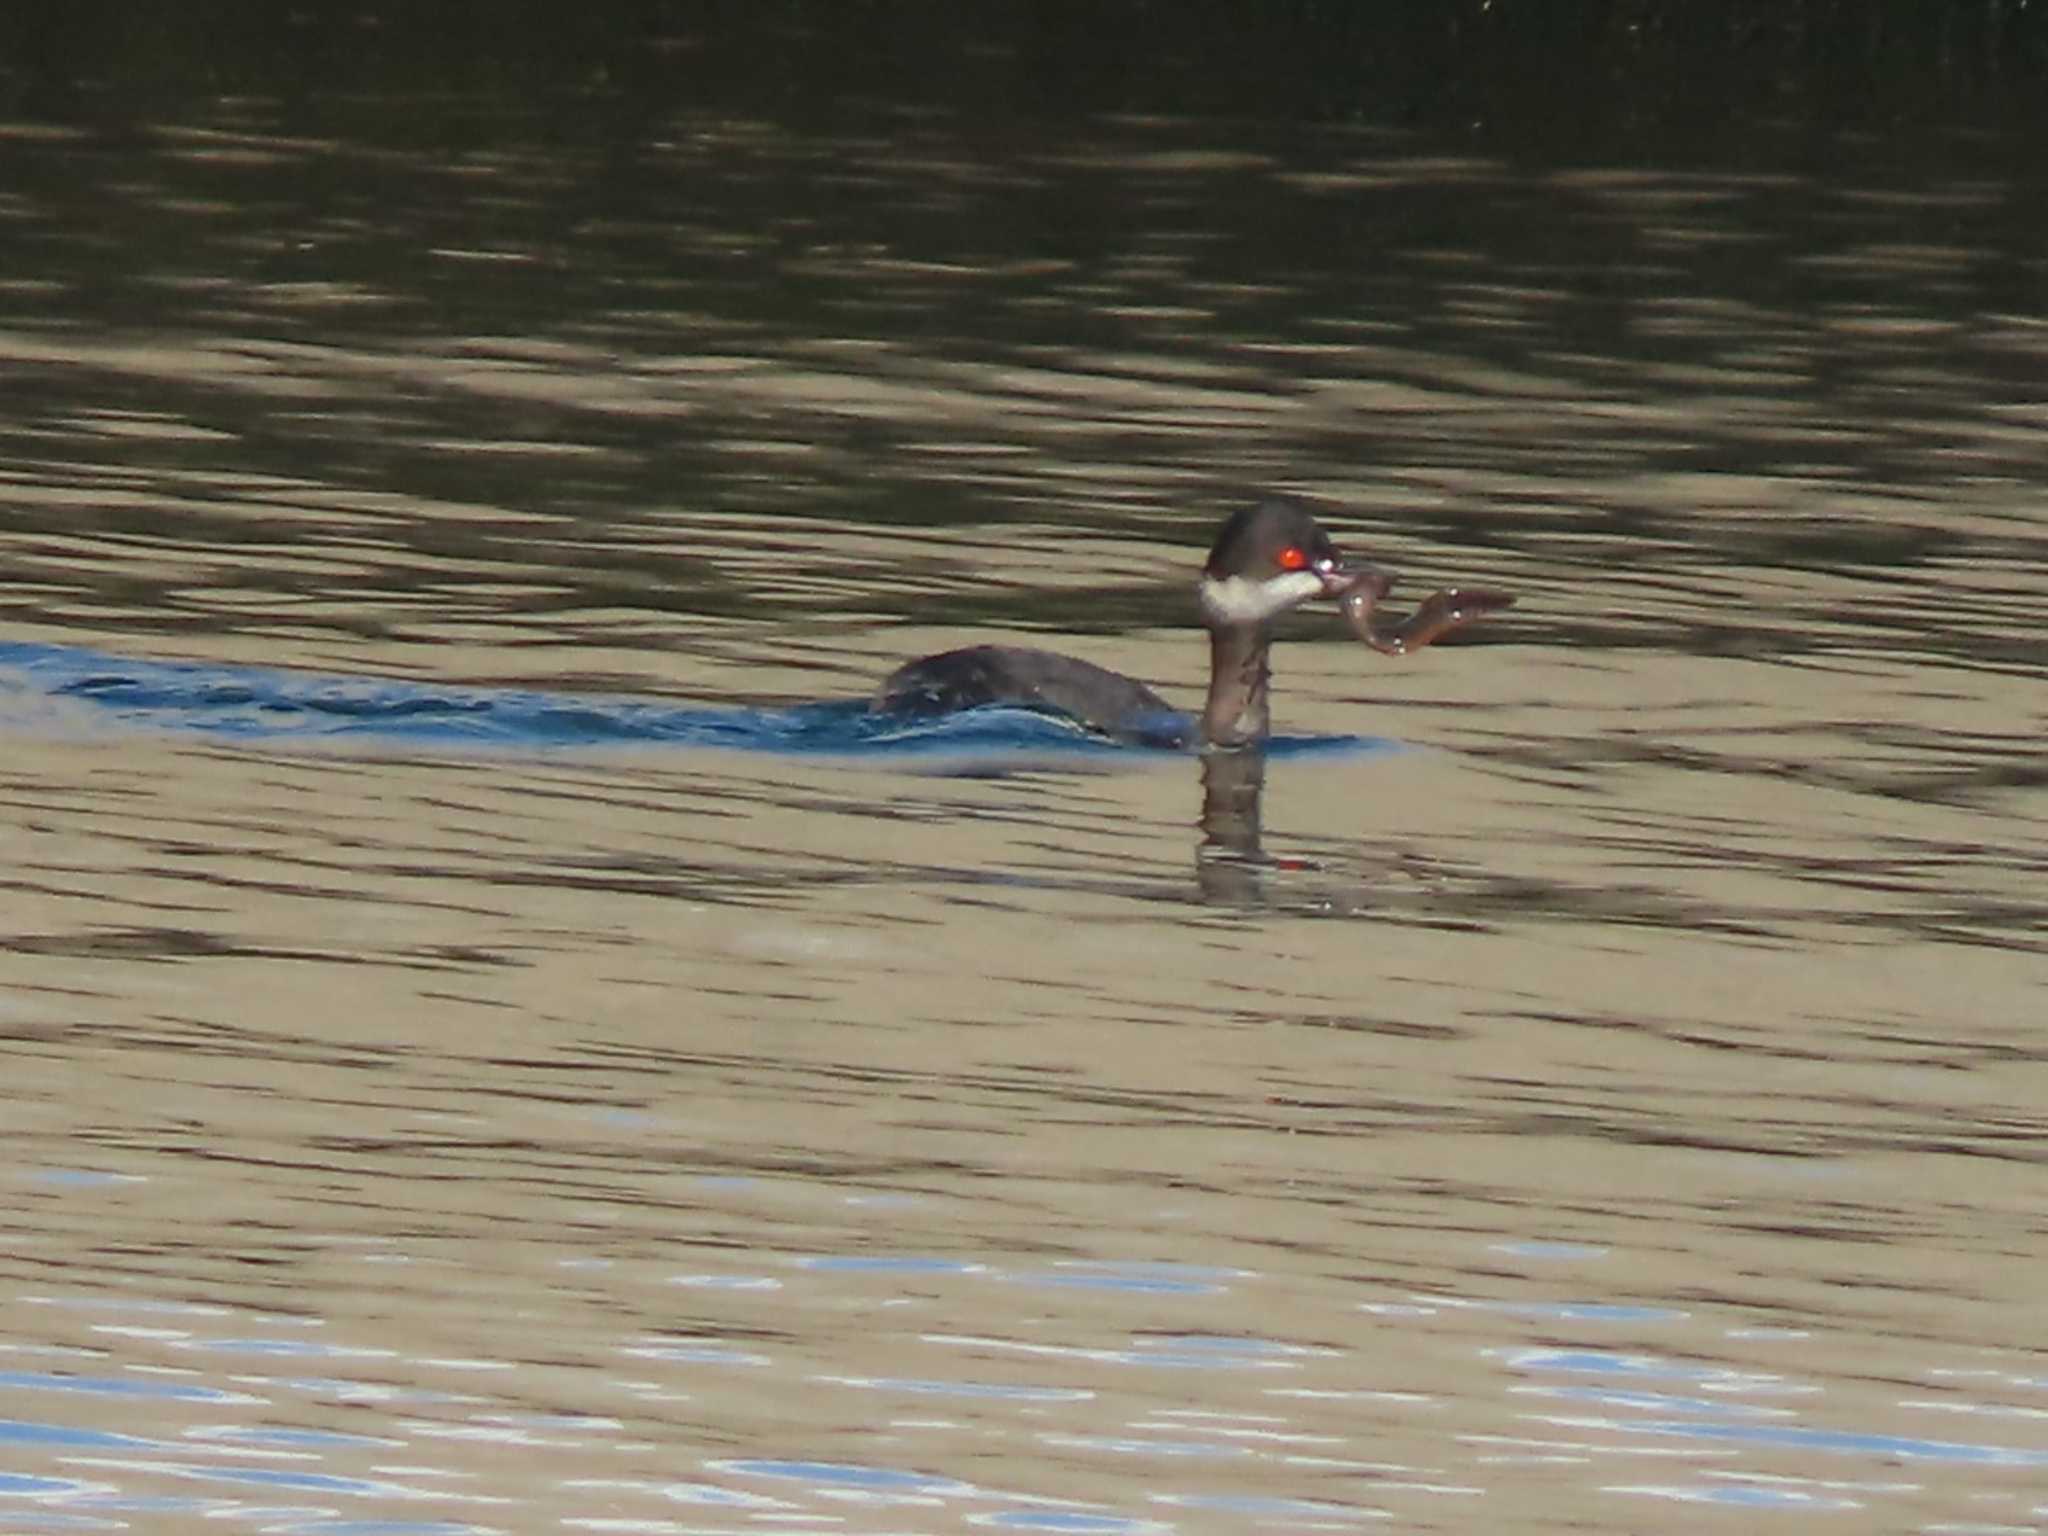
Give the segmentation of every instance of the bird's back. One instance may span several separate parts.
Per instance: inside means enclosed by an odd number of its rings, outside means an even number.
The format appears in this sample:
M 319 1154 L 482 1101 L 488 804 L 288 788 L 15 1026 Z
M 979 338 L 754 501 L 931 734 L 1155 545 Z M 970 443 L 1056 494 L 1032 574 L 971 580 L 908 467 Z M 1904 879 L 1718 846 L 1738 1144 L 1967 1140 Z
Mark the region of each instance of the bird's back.
M 1090 730 L 1116 739 L 1155 741 L 1178 734 L 1171 725 L 1184 719 L 1154 691 L 1130 678 L 1091 663 L 1035 648 L 981 645 L 925 657 L 902 666 L 884 680 L 873 703 L 876 710 L 918 719 L 991 704 L 1002 704 L 1068 717 Z

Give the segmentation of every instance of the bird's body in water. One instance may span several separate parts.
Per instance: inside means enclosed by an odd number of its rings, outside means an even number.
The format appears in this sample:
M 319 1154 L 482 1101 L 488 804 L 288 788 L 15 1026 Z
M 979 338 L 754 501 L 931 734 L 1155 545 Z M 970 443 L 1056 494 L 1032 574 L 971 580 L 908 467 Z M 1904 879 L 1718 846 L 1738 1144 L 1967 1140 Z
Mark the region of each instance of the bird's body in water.
M 1177 746 L 1186 735 L 1187 720 L 1153 690 L 1134 679 L 1086 661 L 1035 648 L 983 644 L 926 657 L 898 668 L 884 683 L 874 704 L 879 711 L 916 718 L 939 716 L 986 705 L 1005 704 L 1068 717 L 1093 732 L 1119 740 Z
M 900 667 L 882 683 L 872 706 L 879 712 L 920 719 L 997 703 L 1062 716 L 1103 737 L 1145 744 L 1229 749 L 1257 745 L 1270 733 L 1270 653 L 1273 624 L 1281 614 L 1319 597 L 1335 598 L 1360 637 L 1384 652 L 1411 651 L 1511 599 L 1496 592 L 1438 593 L 1408 622 L 1389 628 L 1378 620 L 1374 608 L 1390 580 L 1373 567 L 1348 565 L 1313 515 L 1297 502 L 1275 496 L 1231 515 L 1218 532 L 1196 588 L 1210 642 L 1211 678 L 1200 720 L 1190 721 L 1143 683 L 1088 662 L 1035 648 L 983 644 L 929 656 Z

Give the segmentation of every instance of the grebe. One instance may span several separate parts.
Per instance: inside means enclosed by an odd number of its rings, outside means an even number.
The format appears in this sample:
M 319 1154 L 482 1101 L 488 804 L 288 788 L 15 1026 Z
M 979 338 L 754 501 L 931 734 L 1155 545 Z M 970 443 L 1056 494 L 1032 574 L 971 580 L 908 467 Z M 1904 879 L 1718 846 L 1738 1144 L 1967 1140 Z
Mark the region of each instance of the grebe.
M 1210 636 L 1211 674 L 1199 728 L 1143 683 L 1088 662 L 1033 648 L 981 644 L 907 662 L 884 680 L 873 701 L 875 711 L 919 719 L 996 703 L 1064 716 L 1092 732 L 1121 741 L 1167 746 L 1184 746 L 1197 736 L 1207 748 L 1228 749 L 1257 745 L 1270 733 L 1270 651 L 1276 618 L 1316 598 L 1336 598 L 1353 630 L 1367 643 L 1390 654 L 1405 654 L 1482 615 L 1510 604 L 1508 594 L 1483 590 L 1437 592 L 1408 620 L 1390 624 L 1376 610 L 1392 579 L 1374 566 L 1349 565 L 1306 506 L 1276 495 L 1230 515 L 1217 534 L 1197 585 L 1198 602 Z

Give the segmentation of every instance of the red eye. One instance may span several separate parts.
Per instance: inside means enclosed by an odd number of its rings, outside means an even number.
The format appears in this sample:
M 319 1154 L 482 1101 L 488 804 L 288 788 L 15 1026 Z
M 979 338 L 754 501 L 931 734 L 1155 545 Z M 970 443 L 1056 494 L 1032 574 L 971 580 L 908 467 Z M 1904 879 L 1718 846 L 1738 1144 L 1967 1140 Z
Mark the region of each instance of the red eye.
M 1309 558 L 1305 551 L 1298 546 L 1291 545 L 1282 549 L 1276 557 L 1276 562 L 1283 571 L 1298 571 L 1308 567 Z

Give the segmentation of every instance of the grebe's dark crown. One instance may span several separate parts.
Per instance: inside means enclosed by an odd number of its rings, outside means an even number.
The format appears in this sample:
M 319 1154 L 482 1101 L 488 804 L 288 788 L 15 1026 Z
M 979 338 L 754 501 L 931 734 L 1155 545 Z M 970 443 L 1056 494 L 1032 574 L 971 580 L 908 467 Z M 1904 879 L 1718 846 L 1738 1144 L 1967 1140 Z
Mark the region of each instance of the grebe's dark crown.
M 1302 504 L 1283 497 L 1269 497 L 1233 513 L 1220 528 L 1205 565 L 1205 574 L 1214 577 L 1249 576 L 1259 579 L 1279 572 L 1342 563 L 1338 550 L 1312 514 Z M 1300 552 L 1306 562 L 1284 563 L 1282 556 L 1292 549 Z

